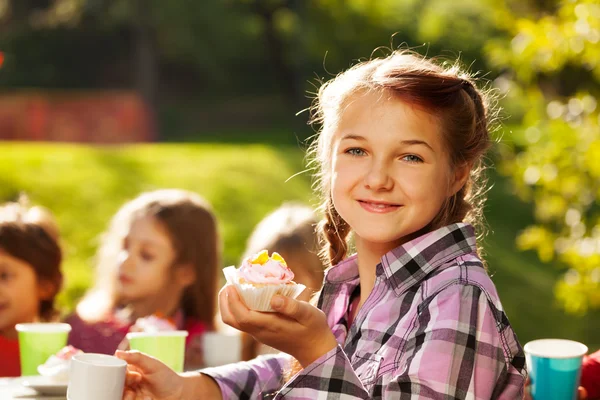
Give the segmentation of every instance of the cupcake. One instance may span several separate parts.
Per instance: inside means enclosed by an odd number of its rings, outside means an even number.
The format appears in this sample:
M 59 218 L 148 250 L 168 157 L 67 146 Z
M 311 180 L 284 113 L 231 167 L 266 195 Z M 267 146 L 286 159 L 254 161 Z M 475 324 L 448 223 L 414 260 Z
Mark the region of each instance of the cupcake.
M 293 282 L 294 274 L 288 267 L 284 259 L 279 254 L 274 252 L 270 258 L 267 250 L 262 251 L 245 259 L 238 270 L 233 266 L 228 267 L 223 270 L 225 276 L 228 284 L 234 285 L 248 308 L 253 310 L 267 312 L 274 312 L 270 305 L 272 297 L 277 294 L 288 297 L 295 298 L 305 289 L 304 285 Z
M 38 371 L 41 375 L 49 378 L 58 383 L 66 383 L 69 379 L 69 373 L 71 358 L 76 355 L 84 352 L 70 345 L 63 348 L 57 353 L 55 355 L 51 355 L 46 362 L 38 367 Z

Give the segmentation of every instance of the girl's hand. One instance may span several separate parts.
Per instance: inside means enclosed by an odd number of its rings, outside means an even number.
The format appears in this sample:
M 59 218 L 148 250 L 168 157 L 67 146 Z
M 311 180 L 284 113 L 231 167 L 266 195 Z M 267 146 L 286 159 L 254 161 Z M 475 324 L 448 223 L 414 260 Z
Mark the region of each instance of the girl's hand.
M 254 311 L 247 308 L 239 296 L 234 286 L 226 285 L 219 294 L 219 306 L 223 322 L 239 330 L 246 332 L 265 344 L 291 355 L 297 359 L 304 368 L 324 354 L 337 346 L 337 342 L 327 323 L 325 315 L 322 311 L 308 303 L 281 296 L 274 296 L 270 305 L 278 312 L 272 313 Z
M 126 352 L 118 350 L 114 355 L 128 363 L 123 400 L 149 399 L 164 400 L 173 400 L 183 398 L 184 384 L 183 378 L 157 359 L 136 351 L 128 351 Z
M 219 386 L 211 377 L 198 373 L 186 373 L 179 375 L 157 359 L 136 351 L 117 351 L 115 355 L 128 363 L 123 400 L 137 400 L 141 399 L 164 400 L 183 400 L 199 398 L 213 400 L 221 400 L 222 398 Z

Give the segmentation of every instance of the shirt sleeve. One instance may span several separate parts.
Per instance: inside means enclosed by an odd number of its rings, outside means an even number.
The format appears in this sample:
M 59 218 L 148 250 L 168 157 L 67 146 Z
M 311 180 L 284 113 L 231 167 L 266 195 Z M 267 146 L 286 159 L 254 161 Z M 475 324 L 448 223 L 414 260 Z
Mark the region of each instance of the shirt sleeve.
M 363 385 L 353 368 L 347 356 L 339 344 L 338 346 L 322 356 L 293 377 L 280 391 L 275 399 L 290 399 L 299 400 L 322 399 L 368 399 L 372 398 Z
M 454 284 L 442 290 L 421 304 L 415 325 L 415 329 L 406 344 L 401 356 L 400 368 L 393 380 L 386 386 L 384 398 L 413 399 L 522 399 L 524 383 L 526 375 L 524 354 L 503 312 L 477 285 Z
M 504 314 L 492 304 L 478 287 L 460 284 L 448 287 L 422 304 L 411 334 L 396 332 L 395 340 L 405 340 L 404 346 L 399 347 L 398 368 L 387 376 L 381 377 L 371 384 L 370 380 L 377 374 L 377 363 L 373 369 L 362 370 L 359 375 L 340 346 L 325 354 L 295 376 L 281 389 L 276 399 L 311 399 L 324 398 L 365 399 L 381 398 L 386 399 L 500 399 L 507 400 L 522 399 L 525 376 L 524 357 L 513 331 L 507 323 L 507 329 L 501 329 L 496 321 Z
M 211 377 L 216 381 L 220 388 L 223 399 L 254 399 L 267 398 L 281 388 L 284 382 L 284 378 L 285 374 L 291 366 L 292 357 L 284 353 L 275 354 L 260 356 L 248 362 L 240 362 L 219 367 L 201 369 L 199 372 Z

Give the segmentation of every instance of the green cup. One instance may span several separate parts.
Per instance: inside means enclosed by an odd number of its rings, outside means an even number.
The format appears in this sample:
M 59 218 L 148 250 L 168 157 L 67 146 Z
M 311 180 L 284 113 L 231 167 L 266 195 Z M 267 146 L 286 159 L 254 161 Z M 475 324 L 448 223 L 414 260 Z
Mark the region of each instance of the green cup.
M 136 332 L 131 332 L 126 335 L 132 350 L 136 350 L 157 358 L 176 372 L 183 372 L 184 368 L 185 348 L 186 338 L 189 332 L 181 330 L 179 331 Z
M 39 375 L 38 370 L 38 366 L 45 363 L 51 355 L 55 354 L 67 344 L 68 335 L 71 330 L 71 325 L 64 323 L 22 323 L 15 326 L 18 333 L 20 354 L 21 370 L 21 376 L 28 376 Z

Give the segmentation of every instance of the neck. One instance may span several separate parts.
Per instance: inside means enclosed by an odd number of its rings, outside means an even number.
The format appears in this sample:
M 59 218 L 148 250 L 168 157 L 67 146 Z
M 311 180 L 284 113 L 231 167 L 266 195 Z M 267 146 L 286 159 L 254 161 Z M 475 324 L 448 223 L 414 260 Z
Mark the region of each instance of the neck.
M 153 314 L 160 314 L 167 317 L 171 317 L 177 312 L 180 307 L 180 303 L 182 295 L 181 291 L 174 292 L 170 290 L 169 294 L 165 293 L 146 298 L 130 301 L 128 303 L 127 308 L 131 311 L 130 318 L 134 323 L 136 319 L 149 316 Z
M 4 338 L 13 340 L 18 338 L 18 333 L 14 327 L 10 328 L 8 328 L 1 330 L 0 331 L 0 336 L 4 337 Z
M 18 339 L 18 333 L 15 328 L 16 324 L 14 325 L 10 325 L 4 328 L 5 329 L 0 329 L 0 336 L 4 337 L 5 338 L 13 340 L 14 339 Z M 30 323 L 39 322 L 39 318 L 37 316 L 33 316 L 29 318 L 25 318 L 18 322 L 19 323 Z
M 362 306 L 370 294 L 374 286 L 376 275 L 376 268 L 380 261 L 382 256 L 394 248 L 395 247 L 390 248 L 390 244 L 382 244 L 369 242 L 365 241 L 358 237 L 355 237 L 355 245 L 357 253 L 358 266 L 361 290 L 360 295 L 360 301 L 359 306 Z

